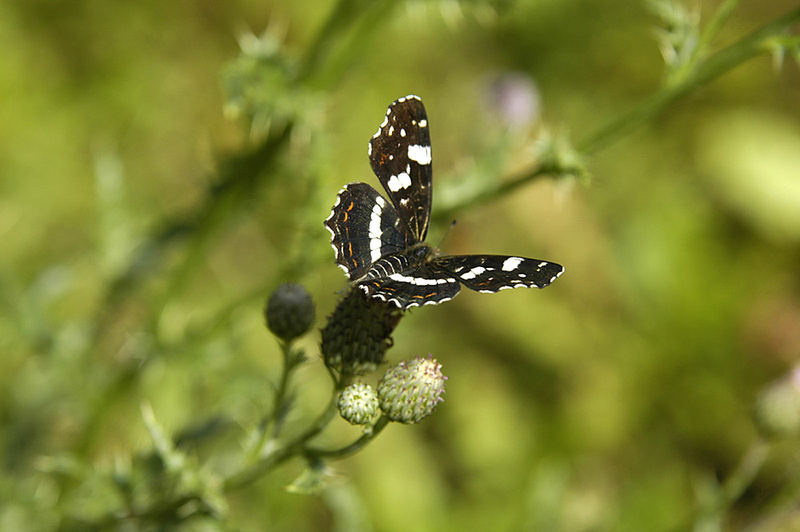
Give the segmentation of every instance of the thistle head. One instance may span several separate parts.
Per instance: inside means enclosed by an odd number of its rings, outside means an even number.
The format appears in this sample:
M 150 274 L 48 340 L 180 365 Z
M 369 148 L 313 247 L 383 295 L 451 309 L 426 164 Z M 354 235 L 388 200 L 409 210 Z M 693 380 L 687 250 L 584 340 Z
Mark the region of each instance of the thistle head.
M 386 371 L 378 386 L 378 397 L 381 409 L 384 415 L 393 421 L 410 424 L 419 422 L 434 412 L 437 405 L 444 400 L 445 382 L 448 378 L 441 373 L 441 364 L 430 356 L 426 358 L 418 357 L 410 361 L 404 361 Z

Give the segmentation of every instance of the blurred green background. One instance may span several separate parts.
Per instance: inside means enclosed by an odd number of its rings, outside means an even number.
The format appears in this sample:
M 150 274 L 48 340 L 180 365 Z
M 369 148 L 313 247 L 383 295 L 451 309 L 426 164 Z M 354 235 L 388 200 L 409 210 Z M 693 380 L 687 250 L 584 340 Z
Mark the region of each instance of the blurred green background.
M 589 154 L 580 143 L 662 89 L 672 43 L 693 43 L 716 11 L 718 2 L 693 2 L 687 7 L 616 1 L 327 1 L 133 2 L 34 0 L 0 5 L 0 530 L 80 529 L 125 505 L 110 476 L 153 449 L 139 406 L 148 402 L 168 436 L 217 419 L 228 428 L 224 441 L 186 453 L 212 477 L 230 471 L 241 443 L 269 408 L 280 367 L 279 346 L 263 326 L 262 303 L 279 282 L 301 282 L 314 295 L 320 328 L 346 285 L 322 225 L 341 186 L 356 180 L 379 186 L 369 168 L 366 146 L 392 100 L 412 92 L 424 98 L 431 124 L 435 179 L 433 245 L 441 241 L 452 218 L 458 221 L 441 245 L 446 253 L 511 253 L 565 264 L 566 274 L 546 290 L 516 290 L 486 296 L 465 290 L 452 303 L 410 311 L 395 331 L 390 363 L 432 352 L 449 376 L 446 402 L 420 426 L 391 425 L 360 454 L 330 464 L 337 475 L 319 496 L 292 494 L 284 489 L 304 468 L 293 460 L 247 488 L 228 495 L 222 515 L 162 525 L 190 530 L 800 530 L 800 467 L 796 431 L 779 440 L 763 437 L 752 415 L 759 396 L 790 372 L 800 352 L 800 75 L 790 52 L 782 60 L 778 45 L 687 94 Z M 292 383 L 298 397 L 286 431 L 322 410 L 330 390 L 315 331 L 302 341 L 311 356 Z M 795 0 L 741 1 L 708 48 L 721 49 L 798 6 Z M 494 199 L 465 205 L 462 199 L 533 168 L 544 153 L 581 157 L 572 170 L 536 179 Z M 344 445 L 360 432 L 338 419 L 319 441 Z M 775 415 L 800 423 L 792 394 Z

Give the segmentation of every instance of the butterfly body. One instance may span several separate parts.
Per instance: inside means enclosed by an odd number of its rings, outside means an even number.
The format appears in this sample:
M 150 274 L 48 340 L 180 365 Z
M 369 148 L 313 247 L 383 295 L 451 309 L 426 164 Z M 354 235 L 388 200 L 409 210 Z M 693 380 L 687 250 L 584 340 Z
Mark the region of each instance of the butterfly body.
M 371 165 L 389 197 L 389 202 L 372 187 L 364 183 L 351 183 L 340 191 L 330 216 L 324 223 L 332 235 L 331 243 L 336 255 L 336 261 L 354 284 L 370 296 L 393 303 L 402 309 L 447 301 L 458 295 L 462 284 L 473 290 L 490 293 L 504 289 L 522 287 L 546 287 L 565 271 L 560 265 L 547 261 L 507 255 L 441 255 L 424 241 L 429 225 L 432 194 L 432 172 L 429 128 L 424 107 L 417 96 L 407 96 L 392 103 L 378 131 L 370 140 L 369 153 Z

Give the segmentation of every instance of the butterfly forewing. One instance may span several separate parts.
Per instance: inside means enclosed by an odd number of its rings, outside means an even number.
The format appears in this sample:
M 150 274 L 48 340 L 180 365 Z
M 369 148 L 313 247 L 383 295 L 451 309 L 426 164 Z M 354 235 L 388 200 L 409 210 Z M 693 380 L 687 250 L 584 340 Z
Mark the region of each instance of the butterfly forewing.
M 385 118 L 376 134 L 370 139 L 369 156 L 372 168 L 389 196 L 396 209 L 401 222 L 416 242 L 424 241 L 427 232 L 430 216 L 432 197 L 432 177 L 430 135 L 425 109 L 419 97 L 410 95 L 399 99 L 390 105 Z
M 544 288 L 550 284 L 563 273 L 564 269 L 561 265 L 551 262 L 514 256 L 494 255 L 456 255 L 438 257 L 433 260 L 433 264 L 446 271 L 452 272 L 464 285 L 473 290 L 481 292 L 493 293 L 505 289 L 521 287 L 529 287 Z
M 409 244 L 406 233 L 400 229 L 400 223 L 396 210 L 375 189 L 364 183 L 352 183 L 340 191 L 331 214 L 325 223 L 332 236 L 331 244 L 334 249 L 337 263 L 346 273 L 351 281 L 363 276 L 373 263 L 385 255 L 396 253 L 406 248 Z

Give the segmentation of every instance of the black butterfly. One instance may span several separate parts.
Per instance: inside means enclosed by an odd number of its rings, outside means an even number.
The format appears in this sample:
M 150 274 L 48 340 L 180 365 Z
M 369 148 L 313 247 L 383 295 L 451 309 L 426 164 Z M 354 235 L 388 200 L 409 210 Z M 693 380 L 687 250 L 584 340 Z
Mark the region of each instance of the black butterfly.
M 528 287 L 545 288 L 564 272 L 563 266 L 550 262 L 514 256 L 494 255 L 461 255 L 439 256 L 432 247 L 424 243 L 429 224 L 432 198 L 432 177 L 430 136 L 426 113 L 420 97 L 409 95 L 391 104 L 381 125 L 369 143 L 369 156 L 372 168 L 389 196 L 391 204 L 372 187 L 364 183 L 351 183 L 340 191 L 330 216 L 324 221 L 331 234 L 337 262 L 352 282 L 370 296 L 394 303 L 402 309 L 450 300 L 458 294 L 462 283 L 472 290 L 491 293 L 507 288 Z

